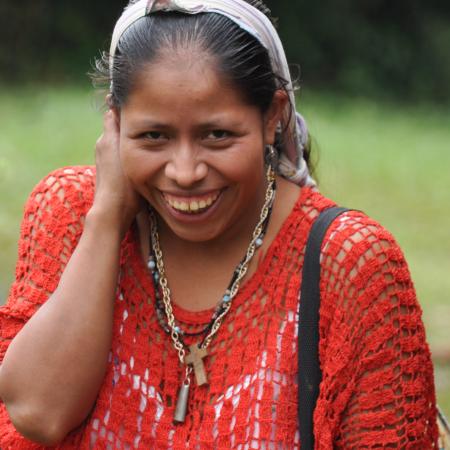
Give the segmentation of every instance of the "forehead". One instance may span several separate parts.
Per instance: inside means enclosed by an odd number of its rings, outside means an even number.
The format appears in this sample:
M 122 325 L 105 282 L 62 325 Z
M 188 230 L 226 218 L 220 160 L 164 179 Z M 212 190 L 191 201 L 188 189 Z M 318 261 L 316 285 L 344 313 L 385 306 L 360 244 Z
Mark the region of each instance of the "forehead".
M 154 112 L 166 113 L 180 111 L 186 114 L 203 111 L 207 112 L 219 109 L 225 110 L 248 107 L 243 95 L 231 82 L 222 75 L 218 69 L 216 59 L 207 53 L 186 49 L 186 51 L 166 52 L 142 67 L 137 74 L 126 102 L 123 109 L 129 113 L 144 109 Z
M 139 89 L 139 84 L 143 85 L 147 85 L 151 82 L 160 86 L 169 84 L 176 88 L 189 84 L 192 90 L 202 89 L 206 86 L 213 88 L 217 88 L 229 84 L 223 75 L 218 72 L 217 59 L 205 52 L 191 48 L 186 48 L 171 52 L 166 51 L 161 54 L 150 63 L 144 65 L 137 75 L 135 84 Z

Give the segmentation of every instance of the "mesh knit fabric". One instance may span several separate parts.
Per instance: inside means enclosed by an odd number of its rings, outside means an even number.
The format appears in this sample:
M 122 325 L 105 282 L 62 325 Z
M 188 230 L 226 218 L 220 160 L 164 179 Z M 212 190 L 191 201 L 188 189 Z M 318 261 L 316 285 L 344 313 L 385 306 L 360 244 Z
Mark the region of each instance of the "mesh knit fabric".
M 253 275 L 245 281 L 210 349 L 210 356 L 205 360 L 209 386 L 192 386 L 186 423 L 175 426 L 172 422 L 175 400 L 183 372 L 170 340 L 158 323 L 153 302 L 154 290 L 150 273 L 141 257 L 135 229 L 130 230 L 122 244 L 120 277 L 115 302 L 114 331 L 107 372 L 94 409 L 82 426 L 68 435 L 59 449 L 300 449 L 297 421 L 297 349 L 298 301 L 305 244 L 312 221 L 319 211 L 334 204 L 310 188 L 303 188 L 298 201 Z M 320 359 L 323 375 L 317 407 L 315 411 L 316 449 L 354 449 L 391 448 L 424 449 L 436 448 L 435 398 L 432 367 L 419 307 L 404 257 L 391 235 L 377 223 L 359 212 L 351 211 L 340 217 L 328 230 L 322 252 L 321 308 L 320 313 Z M 82 232 L 83 219 L 93 200 L 95 169 L 83 166 L 56 170 L 37 185 L 27 202 L 21 232 L 16 277 L 5 306 L 0 309 L 0 362 L 12 339 L 36 310 L 53 292 Z M 43 448 L 23 438 L 14 429 L 0 401 L 0 449 L 29 450 Z M 174 313 L 182 327 L 197 330 L 209 321 L 212 311 L 190 312 L 175 306 Z

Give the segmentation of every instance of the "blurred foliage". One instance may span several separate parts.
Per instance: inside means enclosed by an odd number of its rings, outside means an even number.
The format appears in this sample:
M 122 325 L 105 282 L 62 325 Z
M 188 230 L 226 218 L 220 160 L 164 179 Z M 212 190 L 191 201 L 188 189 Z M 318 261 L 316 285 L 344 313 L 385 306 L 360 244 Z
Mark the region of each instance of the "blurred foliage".
M 420 99 L 439 101 L 450 101 L 450 3 L 442 1 L 398 0 L 325 0 L 314 2 L 277 0 L 273 2 L 273 12 L 280 17 L 280 33 L 291 61 L 298 61 L 304 70 L 301 77 L 305 84 L 357 95 L 363 94 L 390 97 L 406 101 Z
M 290 60 L 300 64 L 303 69 L 300 78 L 302 84 L 319 89 L 324 88 L 349 95 L 381 96 L 404 101 L 414 101 L 418 99 L 443 102 L 450 102 L 450 3 L 446 1 L 395 0 L 323 0 L 319 2 L 300 0 L 267 0 L 274 14 L 279 20 L 279 29 Z M 90 69 L 90 64 L 101 48 L 106 50 L 115 21 L 126 2 L 122 0 L 72 1 L 62 0 L 23 0 L 20 4 L 5 0 L 0 3 L 0 80 L 4 82 L 42 81 L 59 82 L 86 80 L 83 75 Z

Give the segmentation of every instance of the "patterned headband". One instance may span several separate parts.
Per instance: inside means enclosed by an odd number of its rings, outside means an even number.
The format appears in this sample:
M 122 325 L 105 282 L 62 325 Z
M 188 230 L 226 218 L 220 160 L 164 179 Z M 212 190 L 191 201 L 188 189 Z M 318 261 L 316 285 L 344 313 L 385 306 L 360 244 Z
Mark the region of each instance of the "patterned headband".
M 216 13 L 226 16 L 257 39 L 267 50 L 269 54 L 273 70 L 287 82 L 286 87 L 290 101 L 287 105 L 282 117 L 280 130 L 283 130 L 281 155 L 279 159 L 278 170 L 280 174 L 301 186 L 306 185 L 314 186 L 315 182 L 311 177 L 304 156 L 304 149 L 308 139 L 308 133 L 304 119 L 295 109 L 295 97 L 285 53 L 279 36 L 268 17 L 256 8 L 243 0 L 139 0 L 127 6 L 115 26 L 110 47 L 110 59 L 111 81 L 114 64 L 114 57 L 118 43 L 123 33 L 136 21 L 140 18 L 157 11 L 176 11 L 189 14 L 208 13 Z

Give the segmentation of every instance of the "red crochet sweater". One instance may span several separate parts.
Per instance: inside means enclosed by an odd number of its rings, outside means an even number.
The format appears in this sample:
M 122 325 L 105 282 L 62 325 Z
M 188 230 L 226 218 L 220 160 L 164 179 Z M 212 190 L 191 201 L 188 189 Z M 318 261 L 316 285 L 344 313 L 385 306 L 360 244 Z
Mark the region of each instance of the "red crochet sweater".
M 210 356 L 205 360 L 210 385 L 191 388 L 188 416 L 184 424 L 176 426 L 172 423 L 174 404 L 182 373 L 177 357 L 169 338 L 162 330 L 156 318 L 152 279 L 141 257 L 135 230 L 130 231 L 123 242 L 121 254 L 121 274 L 115 302 L 114 331 L 107 372 L 94 409 L 81 427 L 68 435 L 58 449 L 296 449 L 300 447 L 297 423 L 297 313 L 305 242 L 313 220 L 319 211 L 334 204 L 319 193 L 304 187 L 296 204 L 253 276 L 244 283 L 210 349 Z M 322 254 L 320 330 L 320 357 L 323 379 L 314 419 L 317 449 L 405 448 L 422 450 L 434 448 L 437 437 L 433 372 L 420 311 L 404 257 L 391 235 L 377 223 L 359 212 L 349 212 L 340 217 L 328 231 Z M 74 167 L 55 171 L 39 183 L 27 202 L 21 232 L 16 277 L 7 302 L 0 310 L 0 362 L 13 337 L 55 289 L 65 265 L 78 242 L 83 226 L 83 218 L 92 203 L 95 177 L 92 167 Z M 0 402 L 0 449 L 29 450 L 43 448 L 21 437 L 11 425 L 4 406 Z M 195 329 L 209 322 L 211 311 L 193 313 L 175 306 L 176 319 L 185 327 Z

